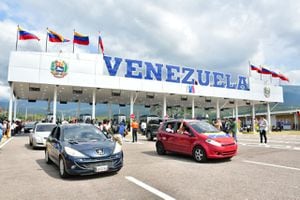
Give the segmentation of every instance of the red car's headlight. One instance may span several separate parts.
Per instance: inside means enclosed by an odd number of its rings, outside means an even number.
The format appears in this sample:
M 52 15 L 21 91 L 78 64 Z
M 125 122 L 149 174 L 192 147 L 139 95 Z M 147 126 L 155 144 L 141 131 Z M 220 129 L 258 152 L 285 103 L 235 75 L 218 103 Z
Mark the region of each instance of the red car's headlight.
M 216 141 L 211 139 L 207 139 L 206 142 L 212 145 L 220 147 L 222 146 L 222 144 Z

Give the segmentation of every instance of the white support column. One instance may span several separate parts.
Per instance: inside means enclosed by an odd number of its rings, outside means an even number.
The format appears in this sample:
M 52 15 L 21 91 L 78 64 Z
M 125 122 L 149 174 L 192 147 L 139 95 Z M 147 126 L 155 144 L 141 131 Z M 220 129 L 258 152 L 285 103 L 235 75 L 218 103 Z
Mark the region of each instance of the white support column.
M 220 119 L 220 112 L 219 99 L 217 99 L 216 106 L 216 119 Z
M 54 89 L 53 105 L 53 121 L 51 122 L 56 123 L 56 119 L 57 105 L 57 86 L 55 86 Z
M 235 119 L 237 126 L 236 125 L 237 128 L 236 133 L 239 133 L 239 129 L 238 124 L 239 121 L 238 118 L 239 120 L 238 115 L 238 103 L 236 100 L 235 105 Z
M 133 94 L 132 92 L 130 95 L 130 115 L 135 113 L 132 112 L 134 112 L 133 109 L 134 105 Z M 132 129 L 131 125 L 132 123 L 132 119 L 130 116 L 130 131 L 132 134 Z
M 96 89 L 93 89 L 93 93 L 92 96 L 93 94 L 92 105 L 92 119 L 94 123 L 95 121 L 95 113 L 96 105 L 95 107 L 96 103 Z
M 252 131 L 255 132 L 256 132 L 255 127 L 255 117 L 256 119 L 255 114 L 255 105 L 253 101 L 252 106 Z
M 166 94 L 164 94 L 163 99 L 163 107 L 162 118 L 164 119 L 166 117 L 167 113 L 167 105 L 166 98 Z
M 299 130 L 299 127 L 298 120 L 299 122 L 298 118 L 299 120 L 298 115 L 296 111 L 294 114 L 294 126 L 295 124 L 294 130 Z
M 108 107 L 109 111 L 108 109 L 109 113 L 109 120 L 112 119 L 112 105 L 110 101 Z
M 294 114 L 294 123 L 295 127 L 294 125 L 294 130 L 297 130 L 298 128 L 298 116 L 296 111 Z
M 14 98 L 14 113 L 13 120 L 16 121 L 16 120 L 17 116 L 16 118 L 17 112 L 17 98 Z
M 27 119 L 28 109 L 26 105 L 25 116 L 25 121 L 27 121 Z
M 50 113 L 50 106 L 51 102 L 49 97 L 48 102 L 47 112 Z
M 10 123 L 10 127 L 12 123 L 11 124 L 12 120 L 12 113 L 13 99 L 14 95 L 13 94 L 14 87 L 14 83 L 11 83 L 10 89 L 10 93 L 9 108 L 8 119 Z M 8 137 L 11 137 L 11 134 L 10 131 Z
M 268 129 L 269 134 L 272 130 L 271 129 L 271 119 L 270 106 L 268 101 L 267 106 L 267 114 L 268 128 Z
M 193 96 L 192 99 L 192 119 L 195 119 L 195 100 Z
M 79 121 L 79 119 L 81 110 L 80 105 L 81 107 L 80 103 L 81 105 L 80 99 L 78 99 L 77 106 L 77 117 Z

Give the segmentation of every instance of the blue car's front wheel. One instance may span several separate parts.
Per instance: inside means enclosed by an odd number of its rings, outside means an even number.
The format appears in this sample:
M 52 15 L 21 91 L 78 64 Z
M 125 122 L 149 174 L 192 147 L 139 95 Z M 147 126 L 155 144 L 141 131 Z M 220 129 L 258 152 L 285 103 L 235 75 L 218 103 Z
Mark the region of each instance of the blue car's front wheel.
M 61 178 L 66 178 L 70 175 L 66 172 L 66 167 L 65 169 L 66 166 L 63 158 L 61 156 L 59 159 L 59 173 Z

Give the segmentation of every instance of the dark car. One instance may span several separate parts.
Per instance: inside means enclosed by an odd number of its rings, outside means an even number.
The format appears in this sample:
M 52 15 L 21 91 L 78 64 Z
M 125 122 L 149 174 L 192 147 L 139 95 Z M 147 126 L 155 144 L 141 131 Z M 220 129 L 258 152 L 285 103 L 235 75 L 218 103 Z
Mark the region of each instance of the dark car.
M 37 122 L 26 122 L 24 126 L 24 133 L 30 133 L 30 131 L 32 131 L 36 123 Z
M 230 135 L 220 131 L 210 124 L 204 121 L 196 120 L 172 120 L 164 122 L 160 127 L 157 136 L 156 149 L 158 154 L 161 155 L 166 153 L 167 151 L 172 152 L 176 152 L 193 156 L 197 162 L 203 162 L 207 160 L 207 158 L 212 158 L 216 159 L 221 158 L 225 158 L 229 159 L 236 155 L 238 146 L 233 137 L 230 136 Z
M 146 133 L 146 137 L 148 141 L 153 141 L 153 138 L 156 137 L 157 133 L 161 123 L 164 120 L 160 119 L 154 119 L 150 120 L 147 124 Z
M 123 165 L 123 152 L 121 146 L 117 143 L 113 141 L 96 127 L 90 124 L 66 124 L 55 127 L 46 141 L 45 159 L 48 164 L 55 163 L 59 168 L 59 173 L 62 178 L 68 177 L 70 175 L 86 175 L 99 173 L 113 171 L 119 171 Z

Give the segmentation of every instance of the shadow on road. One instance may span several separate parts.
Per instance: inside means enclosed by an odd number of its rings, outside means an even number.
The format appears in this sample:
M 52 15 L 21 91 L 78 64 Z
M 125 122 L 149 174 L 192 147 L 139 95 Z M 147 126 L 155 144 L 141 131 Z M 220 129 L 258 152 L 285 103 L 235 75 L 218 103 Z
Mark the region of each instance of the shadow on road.
M 23 145 L 25 146 L 25 148 L 29 150 L 36 151 L 34 150 L 39 151 L 43 151 L 46 149 L 43 147 L 36 147 L 34 148 L 27 143 Z
M 193 158 L 192 156 L 180 154 L 179 153 L 169 152 L 165 155 L 159 155 L 155 152 L 157 151 L 145 151 L 141 153 L 155 157 L 163 158 L 167 160 L 174 160 L 181 161 L 189 163 L 197 163 Z M 228 159 L 224 158 L 225 159 L 209 159 L 205 162 L 200 164 L 222 164 L 228 162 L 232 161 L 231 160 L 227 158 Z
M 103 178 L 112 176 L 117 174 L 117 172 L 110 172 L 98 174 L 93 175 L 77 176 L 71 176 L 65 179 L 62 179 L 59 174 L 59 167 L 54 164 L 47 164 L 44 159 L 37 159 L 36 161 L 37 163 L 41 168 L 43 170 L 51 177 L 57 179 L 59 179 L 63 181 L 83 181 L 89 179 Z

